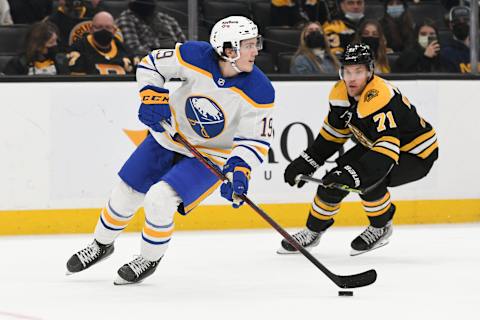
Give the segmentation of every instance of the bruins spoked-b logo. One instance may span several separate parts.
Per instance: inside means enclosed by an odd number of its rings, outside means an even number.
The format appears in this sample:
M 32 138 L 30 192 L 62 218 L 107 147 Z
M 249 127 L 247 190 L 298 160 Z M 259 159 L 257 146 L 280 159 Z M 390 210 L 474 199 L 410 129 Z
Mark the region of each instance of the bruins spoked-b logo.
M 225 126 L 225 117 L 221 108 L 212 100 L 203 96 L 192 96 L 187 99 L 185 109 L 187 118 L 191 126 L 196 133 L 203 138 L 208 139 L 218 136 L 223 130 Z
M 378 96 L 379 92 L 379 91 L 375 89 L 371 89 L 365 94 L 364 98 L 364 102 L 369 102 L 374 98 Z

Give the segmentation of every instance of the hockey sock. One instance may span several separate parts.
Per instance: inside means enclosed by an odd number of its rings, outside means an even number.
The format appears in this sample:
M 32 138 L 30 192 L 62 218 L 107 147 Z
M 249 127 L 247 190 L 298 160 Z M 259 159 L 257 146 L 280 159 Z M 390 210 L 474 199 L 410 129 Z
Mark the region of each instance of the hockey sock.
M 100 244 L 111 244 L 116 238 L 126 227 L 142 203 L 145 195 L 134 190 L 122 181 L 121 181 L 113 191 L 111 196 L 105 208 L 103 208 L 96 226 L 94 237 Z

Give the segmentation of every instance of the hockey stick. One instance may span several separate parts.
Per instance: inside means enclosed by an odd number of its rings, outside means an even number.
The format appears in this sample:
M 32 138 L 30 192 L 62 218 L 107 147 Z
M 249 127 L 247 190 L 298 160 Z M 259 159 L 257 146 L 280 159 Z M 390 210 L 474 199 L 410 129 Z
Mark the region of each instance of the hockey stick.
M 324 184 L 323 180 L 306 175 L 299 175 L 295 178 L 297 182 L 301 181 L 312 182 L 326 188 L 333 188 L 341 190 L 360 194 L 364 194 L 366 190 L 362 189 L 358 189 L 352 188 L 346 185 L 334 183 L 329 185 Z
M 253 202 L 245 195 L 239 195 L 237 196 L 248 205 L 286 239 L 289 243 L 309 260 L 340 288 L 355 288 L 369 285 L 375 282 L 377 277 L 377 273 L 374 269 L 358 274 L 342 276 L 334 274 L 321 263 L 307 250 L 302 246 L 286 231 L 262 209 Z M 164 121 L 160 123 L 170 135 L 172 139 L 181 144 L 192 153 L 192 155 L 222 181 L 229 181 L 227 177 L 215 166 L 207 159 L 193 146 L 182 136 L 175 131 L 169 124 Z
M 298 182 L 299 181 L 313 182 L 323 187 L 329 188 L 333 188 L 349 192 L 357 193 L 361 195 L 365 194 L 374 189 L 388 176 L 393 168 L 393 165 L 391 165 L 388 171 L 378 180 L 373 184 L 367 187 L 358 189 L 349 187 L 350 186 L 346 185 L 335 183 L 327 185 L 320 179 L 312 177 L 308 175 L 298 175 L 295 180 Z

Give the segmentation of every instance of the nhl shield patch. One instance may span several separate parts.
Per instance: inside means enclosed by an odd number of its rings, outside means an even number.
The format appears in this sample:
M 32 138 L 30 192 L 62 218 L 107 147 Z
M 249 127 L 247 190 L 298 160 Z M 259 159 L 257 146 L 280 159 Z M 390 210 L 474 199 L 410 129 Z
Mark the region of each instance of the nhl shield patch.
M 201 137 L 205 139 L 210 139 L 219 135 L 223 130 L 225 126 L 225 117 L 223 111 L 217 104 L 217 103 L 207 97 L 201 96 L 192 96 L 187 99 L 185 107 L 185 112 L 188 120 L 193 130 Z

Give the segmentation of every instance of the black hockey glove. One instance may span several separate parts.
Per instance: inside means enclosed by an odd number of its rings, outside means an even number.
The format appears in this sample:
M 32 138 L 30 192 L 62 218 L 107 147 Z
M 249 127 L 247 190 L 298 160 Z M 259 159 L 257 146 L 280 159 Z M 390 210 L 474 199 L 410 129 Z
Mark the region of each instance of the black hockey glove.
M 353 189 L 358 189 L 361 185 L 360 175 L 358 169 L 355 169 L 352 165 L 348 165 L 348 164 L 343 167 L 337 167 L 333 169 L 329 172 L 322 178 L 323 182 L 326 186 L 330 186 L 333 184 L 345 185 Z
M 300 188 L 307 182 L 303 181 L 299 181 L 297 185 L 296 176 L 303 174 L 308 175 L 312 175 L 322 164 L 317 163 L 316 161 L 305 152 L 302 152 L 299 157 L 294 160 L 289 164 L 285 170 L 284 175 L 284 181 L 293 187 L 296 183 L 298 188 Z

